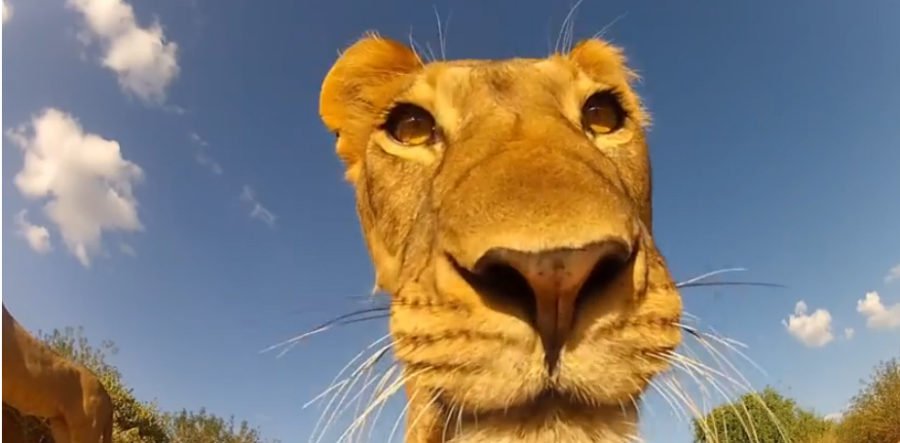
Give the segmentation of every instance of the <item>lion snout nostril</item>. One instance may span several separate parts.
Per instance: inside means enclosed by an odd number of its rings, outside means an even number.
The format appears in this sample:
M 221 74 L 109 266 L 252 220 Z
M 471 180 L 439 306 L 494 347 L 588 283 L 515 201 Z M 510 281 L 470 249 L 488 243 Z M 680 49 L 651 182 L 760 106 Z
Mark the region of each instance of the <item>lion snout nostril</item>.
M 632 246 L 622 239 L 614 238 L 592 243 L 580 248 L 561 248 L 535 252 L 528 252 L 502 248 L 491 249 L 482 256 L 471 271 L 461 270 L 464 277 L 485 297 L 518 306 L 526 312 L 540 337 L 545 351 L 547 366 L 551 372 L 555 369 L 559 354 L 571 331 L 578 308 L 587 300 L 598 294 L 621 272 L 632 256 Z

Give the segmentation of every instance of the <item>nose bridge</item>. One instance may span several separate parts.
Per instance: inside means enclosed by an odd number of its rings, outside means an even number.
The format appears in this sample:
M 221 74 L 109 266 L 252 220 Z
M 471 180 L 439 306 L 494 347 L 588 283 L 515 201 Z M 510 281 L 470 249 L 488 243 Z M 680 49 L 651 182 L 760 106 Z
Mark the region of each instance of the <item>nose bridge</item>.
M 541 251 L 557 248 L 577 248 L 601 238 L 611 236 L 627 239 L 632 238 L 634 230 L 632 212 L 628 201 L 609 176 L 609 169 L 596 164 L 591 164 L 569 150 L 555 149 L 553 145 L 523 145 L 514 141 L 491 153 L 462 173 L 440 199 L 442 203 L 439 215 L 445 228 L 440 233 L 462 265 L 473 266 L 478 258 L 491 248 L 502 247 L 523 251 Z

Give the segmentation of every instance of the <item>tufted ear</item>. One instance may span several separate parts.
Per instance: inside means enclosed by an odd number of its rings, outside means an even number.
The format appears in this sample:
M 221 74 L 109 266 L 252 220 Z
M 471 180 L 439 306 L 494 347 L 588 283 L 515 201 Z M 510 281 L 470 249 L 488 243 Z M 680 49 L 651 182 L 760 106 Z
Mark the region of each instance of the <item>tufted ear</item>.
M 626 84 L 637 78 L 636 74 L 629 69 L 623 51 L 618 47 L 596 38 L 582 40 L 574 46 L 568 57 L 587 72 L 593 76 L 618 80 Z
M 355 183 L 359 173 L 371 122 L 379 110 L 388 105 L 397 93 L 405 75 L 422 68 L 422 62 L 414 52 L 406 46 L 393 40 L 382 38 L 374 34 L 369 34 L 355 43 L 340 56 L 326 76 L 321 87 L 319 107 L 320 115 L 326 127 L 338 136 L 337 153 L 347 167 L 346 178 Z
M 360 107 L 369 107 L 384 101 L 385 97 L 392 89 L 385 86 L 398 77 L 416 70 L 422 66 L 422 62 L 414 52 L 406 46 L 395 41 L 370 34 L 357 41 L 341 55 L 325 77 L 321 89 L 319 107 L 320 115 L 325 125 L 331 130 L 339 133 Z

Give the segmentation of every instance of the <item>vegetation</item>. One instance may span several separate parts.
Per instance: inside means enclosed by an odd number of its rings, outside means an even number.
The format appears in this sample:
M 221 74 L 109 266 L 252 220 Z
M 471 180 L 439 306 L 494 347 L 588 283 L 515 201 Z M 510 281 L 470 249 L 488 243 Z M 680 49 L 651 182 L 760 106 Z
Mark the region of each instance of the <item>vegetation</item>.
M 173 441 L 180 443 L 204 443 L 208 442 L 225 443 L 254 443 L 262 441 L 258 431 L 250 427 L 246 422 L 242 422 L 236 428 L 233 417 L 226 421 L 219 417 L 209 414 L 202 408 L 198 413 L 183 410 L 176 414 L 171 415 L 169 421 L 172 434 L 177 437 Z
M 808 410 L 801 408 L 795 401 L 768 387 L 758 393 L 746 394 L 733 403 L 721 405 L 702 418 L 693 420 L 694 441 L 699 442 L 748 442 L 843 443 L 900 443 L 900 360 L 895 358 L 878 364 L 870 380 L 862 382 L 863 387 L 853 399 L 840 422 L 831 422 Z M 105 360 L 118 350 L 112 342 L 106 340 L 97 348 L 89 344 L 81 329 L 67 328 L 62 331 L 56 330 L 49 334 L 37 334 L 38 338 L 62 355 L 86 366 L 100 378 L 114 402 L 114 441 L 125 443 L 265 443 L 258 429 L 250 427 L 246 421 L 236 424 L 233 416 L 226 419 L 210 414 L 204 408 L 197 412 L 183 410 L 172 413 L 162 412 L 155 403 L 140 401 L 124 383 L 118 369 Z M 54 443 L 45 420 L 21 414 L 4 404 L 3 409 L 21 423 L 29 442 Z
M 724 441 L 736 443 L 749 442 L 818 442 L 820 437 L 830 431 L 833 424 L 812 412 L 799 407 L 795 401 L 784 396 L 771 387 L 767 387 L 762 392 L 746 394 L 733 403 L 720 406 L 714 409 L 701 420 L 693 420 L 695 442 L 715 442 Z
M 852 400 L 840 421 L 832 422 L 798 406 L 795 401 L 786 397 L 769 387 L 757 394 L 746 394 L 735 402 L 719 406 L 702 418 L 693 420 L 694 442 L 730 442 L 734 443 L 765 442 L 822 443 L 900 443 L 900 361 L 895 358 L 876 366 L 873 376 L 868 382 L 863 381 L 863 388 Z
M 122 443 L 261 443 L 265 441 L 258 430 L 249 426 L 245 420 L 236 426 L 233 416 L 227 420 L 208 413 L 203 408 L 198 412 L 181 411 L 174 413 L 162 412 L 155 403 L 139 401 L 134 395 L 132 389 L 126 386 L 118 369 L 106 361 L 107 356 L 116 354 L 117 349 L 111 341 L 104 341 L 99 348 L 90 346 L 81 329 L 67 328 L 63 331 L 55 330 L 49 334 L 38 333 L 37 337 L 58 353 L 86 366 L 98 376 L 110 395 L 114 405 L 114 441 Z M 38 443 L 54 443 L 45 420 L 30 416 L 24 416 L 4 404 L 4 411 L 10 413 L 13 419 L 19 420 L 26 434 L 27 441 Z
M 837 432 L 840 441 L 850 443 L 895 443 L 900 442 L 900 362 L 896 358 L 880 363 L 875 369 L 872 378 L 867 382 L 863 381 L 863 388 L 851 401 L 848 409 L 845 413 Z

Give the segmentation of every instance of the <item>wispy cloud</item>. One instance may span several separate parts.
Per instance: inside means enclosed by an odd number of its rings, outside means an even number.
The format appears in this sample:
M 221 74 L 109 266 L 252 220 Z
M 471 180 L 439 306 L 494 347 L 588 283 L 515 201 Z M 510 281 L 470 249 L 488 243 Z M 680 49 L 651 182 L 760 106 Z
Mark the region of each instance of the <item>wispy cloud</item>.
M 857 311 L 867 318 L 867 327 L 871 329 L 891 329 L 900 328 L 900 301 L 891 306 L 884 306 L 878 293 L 874 291 L 866 293 L 865 298 L 857 301 Z
M 246 204 L 247 204 L 250 209 L 250 217 L 261 221 L 270 227 L 274 227 L 276 216 L 259 201 L 253 189 L 248 185 L 244 185 L 239 199 Z
M 24 167 L 15 177 L 15 185 L 24 196 L 33 199 L 48 199 L 43 212 L 56 225 L 67 248 L 86 267 L 90 266 L 92 256 L 100 252 L 103 231 L 138 231 L 143 229 L 137 213 L 138 202 L 132 193 L 132 186 L 144 177 L 140 167 L 122 157 L 119 143 L 85 131 L 74 117 L 60 110 L 49 108 L 32 118 L 30 126 L 23 125 L 8 132 L 8 137 L 24 151 Z
M 44 226 L 30 223 L 27 218 L 27 210 L 22 210 L 17 214 L 16 219 L 17 231 L 20 236 L 25 238 L 30 247 L 35 251 L 42 254 L 49 253 L 52 249 L 49 230 Z
M 8 20 L 12 18 L 13 12 L 13 7 L 9 4 L 8 4 L 6 0 L 2 0 L 2 22 L 6 24 Z
M 196 162 L 202 166 L 208 169 L 213 173 L 217 175 L 222 175 L 224 171 L 220 163 L 210 156 L 207 151 L 209 143 L 194 131 L 189 134 L 190 141 L 195 145 L 196 149 L 194 157 Z
M 885 284 L 889 284 L 896 281 L 900 281 L 900 263 L 891 268 L 888 272 L 884 279 Z
M 177 58 L 177 43 L 167 41 L 161 25 L 156 20 L 148 27 L 141 27 L 137 22 L 132 6 L 122 0 L 67 0 L 67 5 L 82 14 L 88 31 L 81 34 L 82 41 L 88 42 L 95 39 L 100 41 L 105 52 L 101 63 L 116 74 L 121 88 L 127 92 L 135 95 L 145 102 L 160 104 L 165 101 L 166 89 L 179 73 Z
M 833 340 L 834 336 L 831 330 L 832 315 L 825 309 L 818 309 L 811 314 L 807 314 L 808 308 L 805 302 L 802 300 L 796 303 L 794 313 L 786 320 L 781 321 L 791 335 L 808 347 L 823 347 Z
M 123 243 L 119 243 L 119 248 L 122 253 L 131 257 L 136 257 L 137 253 L 135 249 L 130 245 L 126 243 L 122 242 Z
M 855 335 L 855 330 L 852 328 L 845 328 L 844 331 L 844 336 L 846 340 L 851 340 Z

